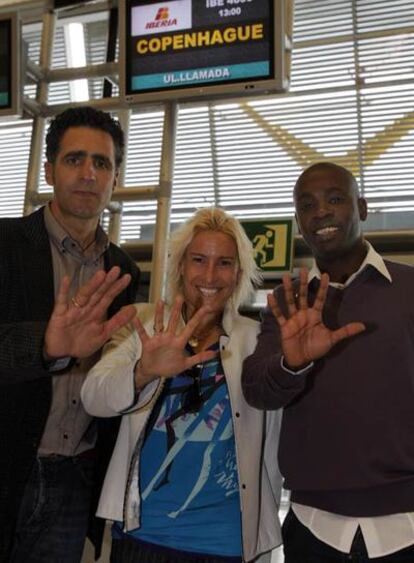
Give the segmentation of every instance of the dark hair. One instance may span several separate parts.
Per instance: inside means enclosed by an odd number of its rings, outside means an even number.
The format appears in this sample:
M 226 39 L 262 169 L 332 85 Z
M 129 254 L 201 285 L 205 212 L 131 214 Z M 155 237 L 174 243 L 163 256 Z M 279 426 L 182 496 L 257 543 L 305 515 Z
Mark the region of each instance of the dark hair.
M 68 109 L 57 115 L 50 122 L 46 137 L 46 157 L 48 162 L 54 163 L 60 148 L 60 142 L 65 133 L 69 128 L 76 127 L 89 127 L 93 129 L 97 129 L 107 133 L 111 136 L 114 144 L 115 154 L 115 164 L 117 169 L 121 165 L 124 155 L 124 133 L 119 123 L 113 119 L 109 113 L 87 106 Z

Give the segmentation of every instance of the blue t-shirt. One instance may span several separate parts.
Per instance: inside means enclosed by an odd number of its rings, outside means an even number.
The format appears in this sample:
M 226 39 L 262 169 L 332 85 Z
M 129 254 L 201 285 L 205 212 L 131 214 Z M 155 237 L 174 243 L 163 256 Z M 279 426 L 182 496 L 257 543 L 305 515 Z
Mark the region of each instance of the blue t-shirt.
M 196 384 L 186 372 L 167 381 L 166 388 L 158 401 L 150 420 L 140 458 L 141 527 L 128 534 L 147 542 L 185 551 L 226 556 L 241 556 L 241 523 L 239 491 L 234 436 L 230 401 L 220 358 L 216 358 L 201 367 L 199 393 L 195 390 Z M 201 394 L 202 405 L 198 412 L 188 412 L 188 402 L 194 403 Z

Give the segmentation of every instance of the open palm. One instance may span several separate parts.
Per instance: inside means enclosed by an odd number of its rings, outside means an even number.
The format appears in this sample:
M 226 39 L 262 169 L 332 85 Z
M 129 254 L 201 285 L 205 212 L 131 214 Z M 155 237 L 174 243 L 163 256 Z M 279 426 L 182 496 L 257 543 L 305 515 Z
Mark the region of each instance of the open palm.
M 173 377 L 199 363 L 205 362 L 215 357 L 216 353 L 212 351 L 203 351 L 190 356 L 186 350 L 186 344 L 205 315 L 208 311 L 207 307 L 200 308 L 184 327 L 179 329 L 183 299 L 179 296 L 172 307 L 168 325 L 165 331 L 163 325 L 164 304 L 161 300 L 157 303 L 154 320 L 154 334 L 150 337 L 138 317 L 132 320 L 142 344 L 142 350 L 141 357 L 136 369 L 135 376 L 136 387 L 141 388 L 146 384 L 159 377 Z
M 326 297 L 330 277 L 326 274 L 322 274 L 319 288 L 313 306 L 309 308 L 307 297 L 307 286 L 308 272 L 305 268 L 300 271 L 300 282 L 298 303 L 295 300 L 290 276 L 284 276 L 283 281 L 285 299 L 287 307 L 287 316 L 283 315 L 280 307 L 274 295 L 268 295 L 268 304 L 280 327 L 281 335 L 281 344 L 285 362 L 290 368 L 297 369 L 303 367 L 313 361 L 326 355 L 335 344 L 342 340 L 355 335 L 365 330 L 364 324 L 358 322 L 350 323 L 336 330 L 331 330 L 322 323 L 322 312 Z
M 69 288 L 70 282 L 68 277 L 63 278 L 52 314 L 46 328 L 44 352 L 46 357 L 55 358 L 69 356 L 79 358 L 87 357 L 103 346 L 115 330 L 131 321 L 137 312 L 133 305 L 124 307 L 110 319 L 106 321 L 106 311 L 113 300 L 129 283 L 131 278 L 129 274 L 119 277 L 120 271 L 119 267 L 114 267 L 109 272 L 99 271 L 83 286 L 78 290 L 74 299 L 69 300 Z

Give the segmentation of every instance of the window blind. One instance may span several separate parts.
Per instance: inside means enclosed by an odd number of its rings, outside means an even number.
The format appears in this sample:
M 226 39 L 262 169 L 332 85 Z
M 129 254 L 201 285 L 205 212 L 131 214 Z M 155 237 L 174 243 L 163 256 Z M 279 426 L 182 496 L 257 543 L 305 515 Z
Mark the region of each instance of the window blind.
M 414 38 L 414 12 L 412 0 L 296 0 L 291 87 L 289 93 L 253 99 L 180 105 L 177 125 L 175 169 L 171 220 L 173 224 L 179 223 L 201 205 L 220 204 L 242 219 L 293 214 L 292 189 L 296 178 L 304 167 L 318 160 L 332 160 L 349 168 L 354 172 L 369 203 L 369 228 L 412 227 L 414 215 Z M 132 112 L 126 178 L 127 187 L 158 183 L 161 154 L 163 112 L 140 108 Z M 30 121 L 0 126 L 0 193 L 1 215 L 21 214 L 30 136 Z M 124 203 L 122 221 L 122 241 L 151 238 L 155 220 L 156 202 Z M 105 61 L 107 28 L 107 14 L 98 21 L 84 21 L 85 40 L 88 64 Z M 70 101 L 68 84 L 52 85 L 49 102 Z M 64 37 L 58 26 L 53 66 L 64 65 Z M 39 53 L 40 29 L 26 32 L 33 58 Z M 90 81 L 90 97 L 101 97 L 102 80 Z M 18 155 L 14 163 L 9 155 Z

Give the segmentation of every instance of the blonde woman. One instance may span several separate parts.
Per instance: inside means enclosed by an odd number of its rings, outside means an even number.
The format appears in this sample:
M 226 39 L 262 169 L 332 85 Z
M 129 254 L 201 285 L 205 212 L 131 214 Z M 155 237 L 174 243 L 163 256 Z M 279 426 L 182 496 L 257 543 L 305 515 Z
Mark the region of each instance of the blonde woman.
M 83 387 L 82 396 L 86 409 L 96 417 L 123 416 L 119 437 L 107 474 L 97 515 L 114 521 L 111 563 L 215 563 L 251 561 L 259 557 L 261 562 L 270 561 L 270 551 L 280 543 L 280 529 L 277 514 L 281 482 L 276 460 L 280 414 L 261 412 L 249 407 L 242 396 L 240 379 L 243 360 L 255 349 L 259 324 L 239 314 L 238 309 L 260 279 L 253 257 L 252 247 L 239 222 L 220 208 L 207 208 L 197 212 L 172 235 L 168 274 L 168 305 L 137 305 L 137 317 L 130 326 L 119 331 L 107 345 L 101 360 L 90 373 Z

